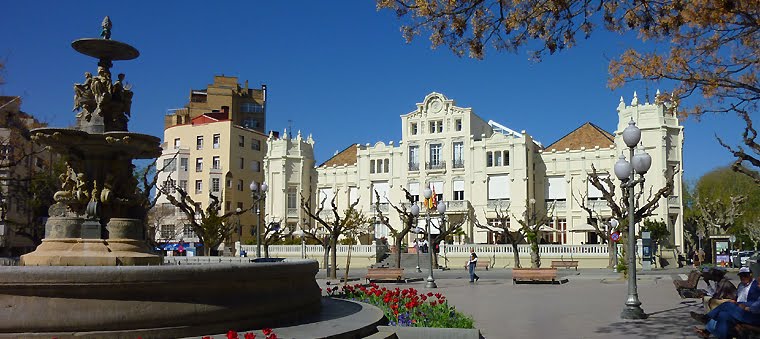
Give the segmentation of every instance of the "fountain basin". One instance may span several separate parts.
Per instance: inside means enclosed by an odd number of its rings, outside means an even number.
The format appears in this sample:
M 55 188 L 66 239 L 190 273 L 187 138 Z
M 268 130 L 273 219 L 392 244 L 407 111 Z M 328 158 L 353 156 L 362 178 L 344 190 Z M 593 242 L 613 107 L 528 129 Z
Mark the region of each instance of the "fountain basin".
M 157 266 L 40 266 L 0 267 L 0 337 L 18 337 L 70 333 L 80 337 L 89 333 L 98 333 L 97 338 L 122 338 L 118 333 L 140 331 L 147 337 L 165 338 L 227 332 L 227 330 L 275 326 L 279 323 L 319 313 L 321 304 L 320 290 L 314 278 L 319 264 L 314 259 L 269 263 Z

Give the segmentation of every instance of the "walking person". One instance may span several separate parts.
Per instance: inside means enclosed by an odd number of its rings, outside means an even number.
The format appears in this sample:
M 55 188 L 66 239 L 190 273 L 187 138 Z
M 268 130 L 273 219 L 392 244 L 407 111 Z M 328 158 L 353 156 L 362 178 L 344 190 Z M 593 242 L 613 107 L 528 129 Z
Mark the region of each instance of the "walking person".
M 474 248 L 470 248 L 470 257 L 468 262 L 468 266 L 470 278 L 470 284 L 479 280 L 479 277 L 474 271 L 477 263 L 478 257 L 474 250 Z

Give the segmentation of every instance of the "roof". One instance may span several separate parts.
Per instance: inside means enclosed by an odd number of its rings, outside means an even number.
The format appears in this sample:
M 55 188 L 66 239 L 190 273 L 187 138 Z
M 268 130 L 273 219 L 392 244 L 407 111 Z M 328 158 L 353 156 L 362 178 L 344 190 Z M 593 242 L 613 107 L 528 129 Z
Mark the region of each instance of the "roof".
M 336 154 L 332 157 L 320 165 L 318 167 L 328 167 L 336 165 L 338 166 L 347 165 L 355 165 L 357 161 L 357 153 L 358 145 L 353 144 L 342 151 Z
M 546 147 L 546 149 L 566 150 L 564 149 L 578 150 L 584 147 L 588 149 L 592 149 L 597 146 L 602 147 L 607 147 L 614 144 L 614 136 L 610 133 L 595 125 L 589 122 L 588 122 Z

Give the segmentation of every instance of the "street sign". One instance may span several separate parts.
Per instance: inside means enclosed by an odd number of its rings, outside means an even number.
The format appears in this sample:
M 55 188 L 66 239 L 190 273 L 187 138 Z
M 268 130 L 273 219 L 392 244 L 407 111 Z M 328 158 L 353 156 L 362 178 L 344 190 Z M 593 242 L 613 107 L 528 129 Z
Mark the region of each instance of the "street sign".
M 613 242 L 618 242 L 620 238 L 620 233 L 618 232 L 613 232 L 610 237 Z

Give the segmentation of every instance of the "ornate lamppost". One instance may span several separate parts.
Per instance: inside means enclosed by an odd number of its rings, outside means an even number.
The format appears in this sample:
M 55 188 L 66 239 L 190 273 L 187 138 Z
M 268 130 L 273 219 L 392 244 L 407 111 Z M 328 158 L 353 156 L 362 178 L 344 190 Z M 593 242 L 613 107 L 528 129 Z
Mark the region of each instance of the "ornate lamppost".
M 635 201 L 634 190 L 636 185 L 640 184 L 643 192 L 644 175 L 651 166 L 651 156 L 643 150 L 643 146 L 634 154 L 635 149 L 641 138 L 641 130 L 636 126 L 632 118 L 628 125 L 621 134 L 626 145 L 629 148 L 630 164 L 622 153 L 614 168 L 615 175 L 622 182 L 621 189 L 627 189 L 629 199 L 628 214 L 629 218 L 628 227 L 628 296 L 625 303 L 626 307 L 622 312 L 621 317 L 625 319 L 645 319 L 647 316 L 641 307 L 641 303 L 638 298 L 637 290 L 636 271 L 636 255 L 635 216 Z M 639 178 L 634 177 L 638 172 Z
M 266 198 L 266 192 L 269 186 L 263 181 L 260 186 L 254 181 L 252 181 L 249 187 L 251 191 L 251 195 L 255 208 L 251 210 L 256 216 L 256 258 L 261 258 L 261 249 L 260 228 L 261 218 L 260 216 L 261 210 L 260 206 L 262 201 Z
M 425 210 L 426 226 L 426 231 L 428 239 L 430 259 L 429 268 L 429 276 L 427 279 L 426 288 L 437 288 L 433 274 L 433 265 L 434 247 L 432 243 L 432 239 L 430 229 L 430 213 L 431 209 L 426 206 Z M 429 188 L 423 189 L 423 195 L 426 201 L 432 197 L 432 192 Z M 411 208 L 411 212 L 415 217 L 419 216 L 420 211 L 419 206 L 415 204 Z M 441 202 L 437 206 L 437 210 L 442 216 L 445 212 L 446 208 L 445 204 Z

